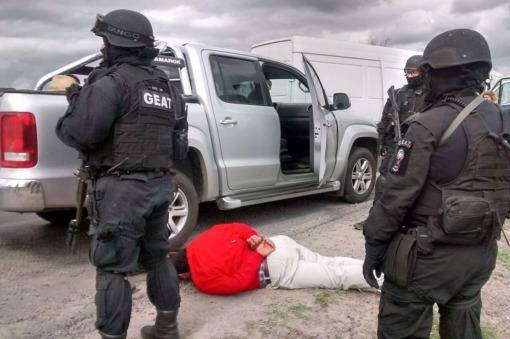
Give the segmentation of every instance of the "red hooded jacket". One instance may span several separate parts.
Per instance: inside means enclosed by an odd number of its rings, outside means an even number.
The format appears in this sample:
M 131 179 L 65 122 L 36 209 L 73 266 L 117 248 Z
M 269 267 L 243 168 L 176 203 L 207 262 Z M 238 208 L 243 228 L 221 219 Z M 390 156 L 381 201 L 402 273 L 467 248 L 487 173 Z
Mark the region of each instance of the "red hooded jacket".
M 226 295 L 261 288 L 258 272 L 264 257 L 257 252 L 251 249 L 246 240 L 257 232 L 245 224 L 238 223 L 219 224 L 212 227 L 198 236 L 190 242 L 186 249 L 187 258 L 191 273 L 191 279 L 197 288 L 204 293 Z

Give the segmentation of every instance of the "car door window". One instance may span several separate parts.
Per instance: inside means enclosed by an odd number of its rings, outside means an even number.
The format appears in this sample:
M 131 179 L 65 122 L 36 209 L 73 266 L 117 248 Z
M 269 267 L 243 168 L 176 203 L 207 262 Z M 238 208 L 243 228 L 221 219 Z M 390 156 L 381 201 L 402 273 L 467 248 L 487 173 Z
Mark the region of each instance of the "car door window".
M 219 98 L 223 101 L 236 104 L 257 105 L 266 105 L 268 104 L 264 97 L 262 86 L 262 77 L 258 70 L 258 63 L 255 61 L 239 59 L 230 57 L 216 56 L 211 56 L 211 65 L 216 91 Z
M 270 95 L 272 103 L 311 103 L 311 100 L 308 88 L 304 79 L 298 75 L 291 72 L 285 69 L 276 67 L 272 65 L 266 64 L 263 68 L 264 77 L 266 78 L 266 82 Z
M 510 80 L 509 82 L 505 82 L 501 84 L 500 93 L 500 104 L 503 105 L 510 105 Z

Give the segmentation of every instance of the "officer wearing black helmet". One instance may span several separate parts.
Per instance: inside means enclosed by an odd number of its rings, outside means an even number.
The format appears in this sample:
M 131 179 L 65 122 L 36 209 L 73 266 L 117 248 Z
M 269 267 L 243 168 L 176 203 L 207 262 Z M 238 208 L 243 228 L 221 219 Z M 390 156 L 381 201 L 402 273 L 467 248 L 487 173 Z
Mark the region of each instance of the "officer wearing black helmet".
M 147 294 L 157 310 L 155 326 L 147 326 L 142 329 L 142 338 L 178 338 L 177 315 L 180 302 L 178 281 L 175 269 L 166 256 L 168 249 L 168 232 L 166 228 L 169 202 L 176 188 L 170 171 L 173 163 L 173 133 L 182 121 L 176 122 L 183 114 L 183 104 L 163 72 L 151 65 L 158 52 L 154 47 L 153 29 L 147 18 L 140 13 L 128 10 L 115 10 L 104 16 L 98 15 L 92 32 L 103 38 L 104 46 L 101 50 L 103 57 L 103 63 L 89 75 L 87 82 L 81 89 L 75 86 L 68 90 L 69 109 L 59 121 L 56 130 L 59 137 L 63 142 L 77 149 L 84 161 L 94 172 L 88 195 L 95 202 L 89 211 L 92 220 L 89 232 L 91 236 L 90 261 L 97 268 L 96 283 L 97 328 L 102 338 L 126 338 L 132 307 L 131 289 L 126 274 L 137 269 L 139 263 L 147 268 Z
M 396 91 L 396 101 L 401 129 L 404 130 L 407 125 L 406 120 L 415 114 L 421 112 L 425 107 L 425 92 L 423 88 L 423 77 L 419 68 L 422 59 L 422 55 L 412 55 L 406 62 L 404 70 L 407 82 L 408 83 Z M 393 108 L 389 98 L 383 109 L 381 120 L 377 125 L 379 149 L 382 160 L 378 170 L 380 174 L 376 180 L 374 203 L 379 199 L 383 189 L 389 161 L 395 149 L 397 140 L 394 127 L 395 123 L 393 113 Z M 364 220 L 353 225 L 357 229 L 363 229 Z
M 505 133 L 510 132 L 510 119 L 502 114 L 498 106 L 481 98 L 484 80 L 488 78 L 492 66 L 488 43 L 482 35 L 470 29 L 457 29 L 442 33 L 430 41 L 425 49 L 421 66 L 428 91 L 427 98 L 433 105 L 412 121 L 390 162 L 384 192 L 371 211 L 364 228 L 366 254 L 363 270 L 365 278 L 370 285 L 377 286 L 374 275 L 384 271 L 385 277 L 380 302 L 378 332 L 378 338 L 428 338 L 431 330 L 434 302 L 439 306 L 440 320 L 439 331 L 442 338 L 481 338 L 480 321 L 481 304 L 480 293 L 482 287 L 488 280 L 495 266 L 497 251 L 497 240 L 500 236 L 503 219 L 510 209 L 510 147 Z

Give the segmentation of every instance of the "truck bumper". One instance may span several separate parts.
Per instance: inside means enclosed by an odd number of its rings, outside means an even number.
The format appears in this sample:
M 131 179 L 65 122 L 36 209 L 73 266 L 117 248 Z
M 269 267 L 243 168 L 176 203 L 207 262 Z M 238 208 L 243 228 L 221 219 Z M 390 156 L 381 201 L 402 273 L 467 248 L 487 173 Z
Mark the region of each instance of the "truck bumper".
M 0 210 L 18 212 L 33 212 L 45 210 L 45 204 L 43 187 L 40 181 L 36 180 L 6 179 L 0 179 Z

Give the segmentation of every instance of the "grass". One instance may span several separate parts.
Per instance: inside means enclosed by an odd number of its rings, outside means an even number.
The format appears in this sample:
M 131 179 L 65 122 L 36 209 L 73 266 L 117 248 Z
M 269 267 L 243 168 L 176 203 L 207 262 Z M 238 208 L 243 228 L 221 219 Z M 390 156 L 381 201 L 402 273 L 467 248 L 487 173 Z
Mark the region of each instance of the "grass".
M 498 252 L 498 255 L 497 259 L 498 263 L 508 269 L 510 269 L 510 253 L 507 249 L 501 248 L 500 248 Z
M 329 306 L 331 296 L 331 292 L 329 290 L 325 289 L 318 289 L 314 296 L 315 298 L 315 303 L 319 305 L 321 309 L 326 308 Z
M 286 327 L 289 319 L 293 317 L 295 318 L 302 319 L 306 318 L 308 314 L 312 309 L 312 307 L 301 303 L 289 304 L 285 304 L 285 305 L 277 303 L 272 305 L 267 318 L 260 323 L 267 328 Z
M 312 309 L 311 307 L 301 303 L 297 303 L 299 304 L 291 305 L 288 308 L 288 312 L 292 314 L 294 316 L 301 319 L 306 317 L 306 313 L 307 313 Z

